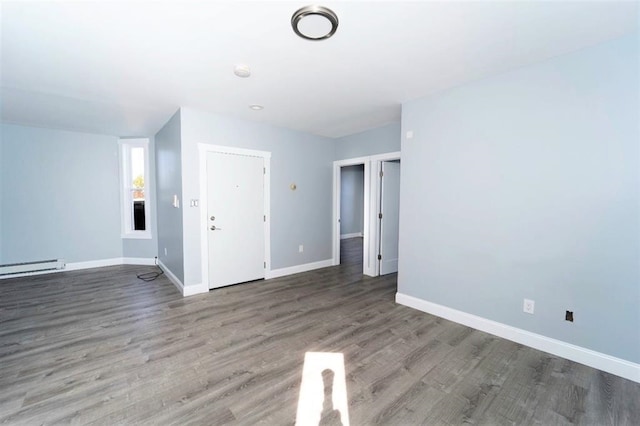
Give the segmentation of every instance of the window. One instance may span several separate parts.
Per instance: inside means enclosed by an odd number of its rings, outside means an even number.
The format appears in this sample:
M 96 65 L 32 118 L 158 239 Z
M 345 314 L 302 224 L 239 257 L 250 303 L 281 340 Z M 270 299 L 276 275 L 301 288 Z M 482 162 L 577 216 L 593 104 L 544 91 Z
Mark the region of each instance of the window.
M 120 154 L 122 178 L 122 186 L 121 190 L 122 196 L 122 238 L 151 238 L 149 218 L 149 211 L 150 205 L 149 198 L 150 192 L 148 187 L 149 181 L 149 164 L 148 139 L 120 139 Z

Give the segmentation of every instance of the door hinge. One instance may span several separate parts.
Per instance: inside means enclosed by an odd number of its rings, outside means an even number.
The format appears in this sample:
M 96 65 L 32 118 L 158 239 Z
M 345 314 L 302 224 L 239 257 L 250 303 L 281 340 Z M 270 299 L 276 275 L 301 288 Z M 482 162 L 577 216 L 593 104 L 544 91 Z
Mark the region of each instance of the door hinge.
M 383 171 L 380 171 L 380 176 L 382 179 L 383 175 Z
M 263 266 L 266 270 L 266 260 L 263 264 Z
M 266 167 L 263 167 L 263 174 L 266 175 Z
M 378 218 L 381 219 L 383 218 L 383 214 L 381 213 L 379 213 Z
M 263 216 L 263 221 L 266 222 L 266 215 Z
M 378 254 L 377 259 L 380 260 L 382 259 L 382 255 L 380 254 Z

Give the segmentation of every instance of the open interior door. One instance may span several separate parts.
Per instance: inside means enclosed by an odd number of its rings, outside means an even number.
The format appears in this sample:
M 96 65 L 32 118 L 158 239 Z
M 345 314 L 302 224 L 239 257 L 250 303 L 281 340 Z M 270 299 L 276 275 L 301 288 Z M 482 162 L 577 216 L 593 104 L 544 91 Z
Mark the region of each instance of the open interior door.
M 400 179 L 400 160 L 394 160 L 381 162 L 382 170 L 381 178 L 380 209 L 380 235 L 379 260 L 379 274 L 382 275 L 398 272 L 399 207 Z

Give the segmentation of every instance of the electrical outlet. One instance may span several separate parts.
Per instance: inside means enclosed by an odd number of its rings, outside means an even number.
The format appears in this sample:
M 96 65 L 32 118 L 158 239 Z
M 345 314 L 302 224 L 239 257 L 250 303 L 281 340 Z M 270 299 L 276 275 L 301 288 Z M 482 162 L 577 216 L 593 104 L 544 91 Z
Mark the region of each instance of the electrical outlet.
M 574 320 L 574 315 L 573 311 L 568 311 L 567 309 L 565 316 L 565 320 L 571 322 L 575 321 Z
M 533 300 L 528 299 L 524 299 L 523 306 L 523 312 L 531 314 L 534 314 L 535 301 Z
M 299 253 L 302 253 L 304 249 L 303 245 L 299 245 Z

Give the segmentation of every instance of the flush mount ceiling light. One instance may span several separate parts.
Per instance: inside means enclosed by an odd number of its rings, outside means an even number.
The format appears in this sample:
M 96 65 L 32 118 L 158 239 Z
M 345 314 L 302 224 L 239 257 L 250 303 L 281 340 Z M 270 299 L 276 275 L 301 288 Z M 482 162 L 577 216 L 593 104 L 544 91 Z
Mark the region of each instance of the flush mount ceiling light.
M 234 66 L 234 74 L 237 76 L 242 78 L 246 78 L 250 76 L 251 72 L 249 66 L 243 64 L 239 64 Z
M 251 104 L 253 105 L 249 105 L 249 108 L 255 111 L 258 111 L 263 109 L 264 107 L 261 105 L 255 104 Z
M 330 38 L 336 32 L 338 25 L 338 19 L 336 14 L 331 10 L 323 6 L 311 5 L 297 10 L 293 15 L 291 19 L 291 24 L 294 31 L 298 36 L 308 40 L 318 41 Z

